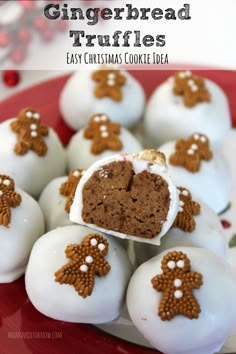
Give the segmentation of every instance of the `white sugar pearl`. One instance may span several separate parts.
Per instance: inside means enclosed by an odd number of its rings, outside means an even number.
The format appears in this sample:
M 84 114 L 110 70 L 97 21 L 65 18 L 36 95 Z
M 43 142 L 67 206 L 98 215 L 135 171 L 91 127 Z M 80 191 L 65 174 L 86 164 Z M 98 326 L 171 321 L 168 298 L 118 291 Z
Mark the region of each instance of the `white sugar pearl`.
M 174 293 L 175 298 L 179 299 L 182 298 L 183 294 L 184 293 L 180 290 L 176 290 Z
M 87 272 L 88 268 L 89 267 L 85 264 L 84 264 L 80 266 L 80 270 L 83 272 Z
M 193 92 L 197 92 L 198 90 L 198 86 L 196 85 L 192 85 L 191 88 L 192 93 Z
M 188 80 L 188 86 L 190 86 L 190 87 L 195 85 L 194 81 L 192 80 Z
M 109 133 L 105 131 L 101 133 L 101 137 L 103 138 L 107 138 L 109 135 Z
M 31 134 L 32 137 L 37 137 L 38 135 L 36 131 L 32 131 Z
M 96 246 L 98 242 L 95 238 L 93 238 L 90 240 L 90 244 L 93 246 Z
M 113 80 L 108 79 L 107 83 L 109 87 L 110 86 L 114 86 L 115 85 L 115 81 Z
M 85 259 L 86 263 L 92 263 L 93 261 L 93 257 L 91 256 L 87 256 Z
M 168 261 L 167 266 L 169 269 L 174 269 L 175 267 L 175 262 L 173 261 Z
M 101 126 L 100 127 L 100 131 L 106 131 L 107 130 L 107 126 L 103 125 Z
M 193 155 L 194 154 L 194 150 L 190 149 L 188 149 L 187 152 L 188 155 Z
M 177 267 L 182 268 L 184 267 L 184 261 L 183 260 L 179 260 L 178 262 L 177 260 Z
M 28 118 L 32 118 L 33 114 L 31 111 L 27 111 L 26 114 L 27 119 Z
M 194 140 L 199 140 L 200 137 L 199 134 L 194 134 L 193 138 L 194 136 Z
M 180 200 L 179 203 L 180 206 L 184 206 L 185 202 L 184 204 L 184 201 Z
M 4 195 L 3 194 L 2 190 L 1 192 L 0 190 L 0 196 Z
M 183 208 L 181 206 L 178 208 L 178 212 L 183 212 Z
M 109 81 L 110 80 L 114 80 L 115 78 L 115 74 L 113 73 L 109 73 L 108 76 Z
M 33 115 L 33 116 L 35 119 L 39 119 L 40 118 L 40 114 L 37 112 L 36 111 Z
M 101 252 L 102 251 L 105 249 L 105 245 L 103 243 L 99 243 L 101 244 L 98 244 L 98 248 Z
M 95 121 L 93 122 L 100 122 L 100 117 L 99 116 L 95 116 L 93 120 Z
M 191 147 L 192 150 L 198 150 L 198 145 L 196 144 L 192 144 Z
M 206 142 L 206 139 L 203 135 L 200 139 L 201 142 Z
M 31 124 L 30 127 L 31 130 L 36 130 L 37 129 L 37 125 L 35 124 Z
M 0 179 L 0 183 L 2 183 L 2 179 Z
M 80 173 L 79 171 L 74 171 L 73 174 L 74 177 L 79 177 Z
M 11 182 L 9 182 L 11 181 L 7 179 L 3 181 L 3 183 L 5 186 L 9 186 Z
M 182 195 L 187 196 L 189 195 L 189 192 L 187 190 L 183 190 L 182 193 Z
M 182 79 L 186 78 L 185 72 L 181 72 L 177 75 Z
M 101 118 L 102 121 L 107 121 L 108 119 L 106 115 L 102 115 Z
M 182 284 L 182 280 L 177 278 L 177 279 L 174 280 L 174 286 L 176 287 L 180 287 Z
M 192 74 L 192 72 L 190 71 L 185 71 L 185 73 L 186 77 L 190 77 Z

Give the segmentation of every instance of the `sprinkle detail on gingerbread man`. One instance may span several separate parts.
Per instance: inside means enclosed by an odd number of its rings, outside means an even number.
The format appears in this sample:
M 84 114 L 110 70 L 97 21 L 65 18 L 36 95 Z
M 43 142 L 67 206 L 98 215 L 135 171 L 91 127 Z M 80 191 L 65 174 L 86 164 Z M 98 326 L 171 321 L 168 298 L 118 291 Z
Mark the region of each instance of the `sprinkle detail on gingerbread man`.
M 201 160 L 208 161 L 212 159 L 212 151 L 210 150 L 210 146 L 208 138 L 204 135 L 199 133 L 194 133 L 196 134 L 191 135 L 187 140 L 181 139 L 176 142 L 175 149 L 176 151 L 170 156 L 169 161 L 171 165 L 177 166 L 181 166 L 185 168 L 190 172 L 195 173 L 199 171 L 201 166 Z
M 68 213 L 70 213 L 70 208 L 73 202 L 76 189 L 79 182 L 85 171 L 82 169 L 73 169 L 69 174 L 67 181 L 63 183 L 62 184 L 60 188 L 60 194 L 67 197 L 67 200 L 65 206 L 65 211 Z
M 20 111 L 16 120 L 11 123 L 11 127 L 12 131 L 18 134 L 17 138 L 17 142 L 15 145 L 14 150 L 17 155 L 24 155 L 30 150 L 34 151 L 38 156 L 45 156 L 47 152 L 47 146 L 43 138 L 43 137 L 48 136 L 49 131 L 47 126 L 42 125 L 40 121 L 40 114 L 35 109 L 27 108 Z
M 95 88 L 94 93 L 97 98 L 109 97 L 114 100 L 118 102 L 122 100 L 122 86 L 124 86 L 126 82 L 126 78 L 119 70 L 109 69 L 105 67 L 102 69 L 96 71 L 92 73 L 92 79 L 97 82 L 97 84 Z
M 201 274 L 197 272 L 190 271 L 190 261 L 186 254 L 180 251 L 173 251 L 166 254 L 163 258 L 161 264 L 162 274 L 157 275 L 150 280 L 155 291 L 162 292 L 162 297 L 160 301 L 158 312 L 159 317 L 164 321 L 169 320 L 178 315 L 182 315 L 190 319 L 197 319 L 201 311 L 200 306 L 193 293 L 193 289 L 199 289 L 203 283 L 203 278 Z
M 0 225 L 2 225 L 5 227 L 9 227 L 9 225 L 11 221 L 11 207 L 15 208 L 21 204 L 21 196 L 19 193 L 15 192 L 15 186 L 14 182 L 12 178 L 6 175 L 0 175 Z
M 211 99 L 210 94 L 205 85 L 205 81 L 202 77 L 195 76 L 190 72 L 192 71 L 180 71 L 175 74 L 174 79 L 173 93 L 176 95 L 180 95 L 184 97 L 183 98 L 185 106 L 190 108 L 201 102 L 210 102 Z
M 111 122 L 109 118 L 104 114 L 96 114 L 90 118 L 88 127 L 84 129 L 84 138 L 92 140 L 91 151 L 94 155 L 100 154 L 106 150 L 119 151 L 122 149 L 122 143 L 118 136 L 120 133 L 120 124 Z
M 65 252 L 67 257 L 71 259 L 71 261 L 55 272 L 55 281 L 61 284 L 66 284 L 73 285 L 78 295 L 84 298 L 91 295 L 94 287 L 95 275 L 102 276 L 107 275 L 111 268 L 109 264 L 104 258 L 108 252 L 109 246 L 107 239 L 99 234 L 94 233 L 88 235 L 82 240 L 81 244 L 71 244 L 67 246 Z
M 201 210 L 200 204 L 192 200 L 191 192 L 187 189 L 182 187 L 178 187 L 179 193 L 179 210 L 175 220 L 172 226 L 173 227 L 179 228 L 186 232 L 192 232 L 195 230 L 196 224 L 194 217 L 195 216 L 200 214 L 200 208 Z

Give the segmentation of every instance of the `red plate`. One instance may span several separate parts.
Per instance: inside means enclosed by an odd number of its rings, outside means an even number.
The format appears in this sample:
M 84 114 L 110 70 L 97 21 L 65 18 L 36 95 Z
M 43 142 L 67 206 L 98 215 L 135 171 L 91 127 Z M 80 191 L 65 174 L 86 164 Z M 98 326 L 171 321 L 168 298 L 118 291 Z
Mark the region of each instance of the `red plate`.
M 54 354 L 74 353 L 79 354 L 151 354 L 152 350 L 139 347 L 108 335 L 100 331 L 89 325 L 72 324 L 53 320 L 41 314 L 32 306 L 27 297 L 24 286 L 24 277 L 10 284 L 0 284 L 0 354 L 25 354 L 32 353 L 37 354 L 41 353 Z M 44 122 L 53 127 L 58 133 L 63 143 L 67 143 L 74 132 L 66 126 L 61 117 L 58 107 L 58 99 L 63 86 L 69 76 L 64 76 L 35 86 L 20 93 L 8 99 L 0 104 L 0 121 L 16 116 L 19 110 L 24 107 L 30 106 L 40 110 Z M 196 73 L 213 80 L 221 86 L 226 93 L 229 99 L 232 116 L 233 125 L 236 125 L 236 101 L 235 97 L 236 87 L 236 72 L 230 71 L 201 71 L 197 70 Z M 163 71 L 132 71 L 133 75 L 141 82 L 145 89 L 147 97 L 154 91 L 155 87 L 173 73 L 167 70 Z

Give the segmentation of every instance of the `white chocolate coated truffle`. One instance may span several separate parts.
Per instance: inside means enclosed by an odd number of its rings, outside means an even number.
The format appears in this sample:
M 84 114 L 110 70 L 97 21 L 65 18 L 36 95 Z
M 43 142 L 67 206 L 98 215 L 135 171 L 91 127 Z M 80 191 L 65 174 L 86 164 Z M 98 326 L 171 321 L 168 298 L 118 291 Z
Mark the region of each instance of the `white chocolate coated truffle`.
M 155 256 L 163 251 L 173 247 L 200 247 L 205 248 L 228 261 L 229 261 L 229 249 L 227 239 L 223 227 L 217 214 L 203 203 L 193 198 L 195 200 L 200 204 L 201 208 L 199 215 L 194 216 L 196 226 L 193 232 L 186 232 L 176 227 L 170 229 L 161 240 L 161 244 L 158 248 L 151 245 L 145 245 L 135 242 L 133 245 L 137 264 L 139 265 L 144 262 Z
M 95 70 L 88 69 L 75 72 L 68 80 L 61 94 L 60 101 L 60 109 L 66 123 L 73 129 L 78 130 L 86 126 L 90 117 L 97 112 L 104 112 L 110 117 L 112 121 L 119 123 L 125 127 L 132 127 L 140 120 L 144 112 L 145 100 L 145 94 L 139 82 L 130 74 L 122 71 L 122 75 L 126 76 L 126 82 L 122 88 L 122 100 L 117 102 L 109 97 L 97 98 L 94 94 L 94 90 L 97 84 L 92 78 L 92 74 Z
M 214 353 L 219 351 L 230 332 L 236 324 L 236 309 L 234 305 L 236 293 L 236 285 L 235 276 L 230 266 L 220 257 L 205 249 L 190 247 L 180 247 L 167 250 L 143 264 L 136 270 L 130 281 L 127 293 L 127 307 L 132 320 L 137 328 L 150 343 L 154 347 L 164 353 L 169 354 L 207 354 Z M 203 285 L 198 289 L 192 291 L 200 306 L 201 311 L 197 319 L 190 319 L 182 315 L 177 315 L 169 321 L 162 321 L 158 314 L 158 309 L 162 296 L 162 292 L 155 291 L 150 280 L 157 275 L 162 273 L 161 262 L 164 256 L 171 251 L 181 251 L 185 253 L 190 260 L 191 271 L 200 273 L 203 277 Z
M 1 172 L 11 176 L 17 185 L 28 193 L 34 197 L 38 197 L 43 188 L 54 178 L 62 175 L 65 173 L 66 163 L 65 152 L 61 143 L 56 133 L 50 128 L 48 136 L 44 137 L 45 142 L 47 146 L 47 151 L 45 156 L 38 156 L 34 151 L 30 150 L 25 155 L 17 155 L 14 151 L 14 147 L 17 141 L 17 134 L 12 131 L 10 125 L 15 119 L 10 119 L 0 124 L 0 138 L 1 142 L 0 155 L 0 160 Z
M 221 147 L 225 142 L 229 133 L 231 125 L 231 120 L 228 102 L 224 93 L 220 87 L 212 81 L 205 79 L 206 86 L 211 96 L 210 102 L 201 102 L 190 108 L 186 107 L 183 102 L 183 96 L 177 96 L 172 92 L 174 83 L 172 76 L 157 88 L 148 102 L 145 114 L 144 123 L 147 141 L 151 141 L 156 146 L 163 144 L 171 140 L 176 140 L 180 138 L 186 138 L 194 132 L 199 131 L 207 135 L 212 143 L 214 147 Z
M 11 222 L 8 227 L 0 226 L 0 283 L 7 283 L 12 282 L 20 277 L 24 273 L 31 250 L 35 242 L 44 232 L 44 221 L 42 212 L 37 202 L 30 196 L 21 190 L 15 187 L 15 191 L 21 195 L 21 201 L 20 205 L 14 208 L 11 208 Z
M 91 295 L 84 298 L 78 294 L 72 285 L 55 282 L 55 272 L 71 260 L 65 256 L 65 248 L 70 244 L 80 244 L 84 237 L 95 231 L 83 226 L 72 225 L 56 229 L 46 234 L 37 241 L 32 250 L 25 277 L 27 293 L 32 303 L 38 311 L 49 317 L 59 320 L 71 322 L 86 323 L 101 323 L 110 321 L 116 318 L 119 314 L 123 306 L 125 293 L 128 282 L 131 275 L 131 265 L 125 252 L 113 238 L 103 235 L 107 240 L 109 244 L 108 254 L 104 257 L 111 267 L 109 272 L 104 276 L 95 276 L 94 288 Z M 87 258 L 86 262 L 91 260 Z M 86 271 L 83 267 L 82 271 Z
M 121 154 L 107 157 L 94 163 L 84 174 L 77 187 L 73 203 L 70 210 L 70 220 L 76 223 L 83 224 L 95 229 L 124 239 L 125 238 L 136 241 L 154 244 L 160 244 L 160 238 L 169 230 L 175 219 L 178 210 L 179 202 L 178 192 L 177 189 L 169 175 L 167 165 L 162 161 L 161 157 L 159 161 L 151 161 L 142 157 L 146 150 L 137 154 Z M 83 189 L 85 184 L 95 172 L 99 172 L 100 177 L 105 179 L 109 178 L 103 168 L 106 165 L 113 162 L 118 163 L 123 161 L 128 161 L 132 163 L 133 171 L 136 175 L 143 172 L 146 173 L 146 172 L 157 175 L 167 183 L 169 194 L 169 208 L 165 220 L 161 220 L 161 232 L 152 238 L 139 237 L 134 235 L 117 231 L 117 229 L 106 229 L 98 226 L 93 223 L 86 223 L 83 219 Z M 108 210 L 111 210 L 115 205 L 110 205 Z M 152 201 L 152 195 L 148 195 L 149 200 Z M 123 214 L 118 216 L 122 219 L 123 218 Z M 120 176 L 114 175 L 114 179 Z M 106 197 L 101 196 L 104 200 Z M 140 212 L 142 212 L 142 205 Z M 136 218 L 137 214 L 133 217 Z M 146 204 L 147 200 L 145 200 Z
M 82 129 L 74 135 L 70 141 L 67 149 L 67 153 L 68 169 L 70 170 L 78 167 L 83 169 L 87 169 L 91 165 L 98 160 L 102 159 L 109 156 L 114 155 L 114 151 L 108 149 L 101 153 L 96 155 L 91 152 L 92 140 L 84 138 L 84 129 Z M 123 147 L 118 153 L 123 153 L 138 152 L 142 150 L 142 147 L 138 140 L 125 128 L 121 128 L 121 132 L 117 136 L 122 143 Z
M 40 196 L 39 200 L 39 204 L 41 208 L 44 215 L 45 221 L 45 227 L 46 231 L 52 230 L 58 227 L 70 225 L 72 224 L 69 219 L 69 214 L 65 211 L 65 205 L 68 198 L 60 193 L 60 188 L 62 184 L 67 181 L 67 176 L 64 177 L 60 177 L 53 180 L 45 187 Z
M 232 180 L 228 162 L 223 154 L 217 150 L 213 151 L 213 156 L 211 160 L 207 161 L 201 160 L 200 170 L 194 173 L 190 172 L 184 167 L 174 166 L 169 163 L 169 158 L 175 151 L 175 142 L 169 142 L 159 147 L 159 150 L 163 152 L 166 156 L 168 166 L 171 177 L 177 186 L 181 186 L 182 185 L 191 191 L 194 196 L 202 201 L 217 213 L 223 211 L 227 206 L 230 201 L 230 197 L 232 188 Z

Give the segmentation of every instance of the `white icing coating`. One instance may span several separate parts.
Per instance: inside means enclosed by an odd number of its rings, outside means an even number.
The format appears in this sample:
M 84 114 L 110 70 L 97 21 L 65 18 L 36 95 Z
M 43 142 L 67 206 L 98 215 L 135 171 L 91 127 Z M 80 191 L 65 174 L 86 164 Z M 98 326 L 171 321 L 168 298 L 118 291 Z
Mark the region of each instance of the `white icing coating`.
M 164 353 L 169 354 L 205 354 L 214 353 L 219 351 L 230 332 L 236 324 L 236 307 L 234 306 L 236 293 L 236 288 L 235 275 L 232 271 L 231 267 L 221 258 L 215 255 L 206 249 L 182 247 L 180 248 L 169 249 L 140 266 L 135 272 L 130 281 L 127 293 L 127 304 L 129 313 L 135 325 L 143 335 L 155 348 Z M 151 283 L 151 279 L 158 274 L 162 274 L 161 265 L 161 261 L 165 254 L 174 250 L 186 253 L 191 262 L 191 270 L 198 272 L 203 275 L 203 285 L 198 289 L 193 291 L 194 295 L 199 303 L 201 308 L 201 312 L 198 319 L 191 320 L 181 315 L 175 317 L 170 321 L 162 321 L 157 313 L 162 294 L 154 289 Z
M 147 137 L 147 143 L 151 141 L 157 146 L 171 140 L 186 138 L 194 132 L 200 132 L 207 135 L 214 146 L 219 147 L 223 145 L 227 137 L 230 130 L 231 122 L 229 107 L 227 99 L 221 88 L 213 82 L 209 80 L 205 80 L 206 86 L 210 93 L 212 101 L 200 103 L 191 108 L 186 107 L 183 102 L 183 96 L 177 96 L 172 93 L 173 83 L 172 77 L 159 86 L 154 92 L 148 103 L 145 114 L 144 124 Z
M 110 264 L 111 268 L 106 276 L 95 276 L 95 284 L 91 296 L 84 298 L 79 296 L 72 285 L 65 284 L 61 285 L 54 280 L 54 273 L 64 265 L 70 261 L 65 254 L 65 250 L 68 244 L 80 243 L 86 235 L 95 231 L 83 226 L 74 225 L 59 228 L 48 233 L 41 237 L 35 244 L 32 251 L 25 276 L 26 288 L 27 293 L 32 303 L 37 310 L 49 317 L 59 320 L 72 322 L 89 323 L 101 323 L 110 321 L 116 318 L 119 314 L 124 302 L 124 298 L 127 284 L 131 275 L 131 266 L 126 253 L 113 237 L 103 236 L 108 239 L 109 245 L 109 249 L 107 255 L 103 258 Z
M 66 162 L 65 157 L 65 152 L 56 133 L 49 127 L 49 135 L 43 138 L 48 148 L 47 152 L 45 156 L 38 156 L 34 151 L 30 150 L 24 155 L 17 155 L 14 151 L 14 147 L 17 141 L 17 135 L 11 129 L 9 124 L 16 119 L 10 119 L 0 124 L 0 139 L 1 143 L 0 152 L 0 160 L 1 172 L 12 177 L 18 186 L 34 197 L 38 197 L 43 188 L 54 178 L 64 174 Z
M 67 197 L 60 194 L 60 188 L 62 184 L 67 181 L 68 177 L 64 176 L 65 177 L 60 177 L 53 180 L 45 187 L 40 196 L 39 200 L 39 204 L 41 208 L 44 215 L 46 231 L 52 230 L 58 227 L 70 225 L 72 224 L 69 219 L 69 214 L 65 210 L 65 206 L 67 199 Z
M 102 154 L 95 155 L 90 152 L 91 150 L 92 140 L 84 138 L 84 130 L 82 129 L 72 137 L 68 146 L 67 151 L 68 168 L 69 170 L 80 167 L 78 168 L 86 169 L 96 161 L 108 156 L 114 155 L 116 152 L 109 150 L 105 150 Z M 138 152 L 142 150 L 142 147 L 138 140 L 125 128 L 121 128 L 121 132 L 118 136 L 121 141 L 123 146 L 122 150 L 117 153 L 123 153 Z
M 37 202 L 30 196 L 16 187 L 15 191 L 21 195 L 22 200 L 20 205 L 15 208 L 11 208 L 11 222 L 8 228 L 0 225 L 0 283 L 9 283 L 19 278 L 24 273 L 32 247 L 35 242 L 44 232 L 44 222 L 42 213 Z M 26 218 L 29 222 L 23 222 Z
M 159 245 L 161 237 L 167 232 L 173 223 L 175 218 L 178 211 L 179 203 L 179 198 L 178 191 L 176 187 L 173 183 L 168 173 L 163 171 L 163 165 L 160 163 L 150 163 L 150 161 L 145 160 L 141 160 L 131 155 L 124 155 L 120 154 L 105 158 L 94 163 L 91 167 L 87 169 L 80 181 L 77 187 L 73 203 L 71 207 L 70 214 L 70 220 L 78 224 L 87 225 L 92 228 L 96 229 L 121 238 L 125 238 L 136 241 L 149 243 Z M 121 233 L 117 231 L 113 230 L 107 230 L 96 226 L 92 224 L 87 224 L 83 221 L 82 216 L 83 203 L 82 198 L 82 193 L 84 185 L 93 174 L 96 170 L 101 170 L 102 174 L 102 166 L 110 163 L 114 161 L 121 161 L 123 160 L 127 160 L 132 162 L 134 172 L 137 174 L 145 170 L 155 174 L 159 175 L 167 182 L 170 194 L 170 204 L 168 213 L 166 221 L 163 222 L 161 232 L 155 238 L 149 239 Z M 106 176 L 104 173 L 104 179 Z
M 120 123 L 125 127 L 131 127 L 139 121 L 143 114 L 145 103 L 145 95 L 142 87 L 128 72 L 122 73 L 126 78 L 126 82 L 122 89 L 123 99 L 118 102 L 106 97 L 100 99 L 94 96 L 94 89 L 97 84 L 91 77 L 93 70 L 89 69 L 79 71 L 73 74 L 67 82 L 62 92 L 60 99 L 60 108 L 63 116 L 68 125 L 77 130 L 86 126 L 90 117 L 98 112 L 104 112 L 110 117 L 112 121 Z M 113 85 L 115 85 L 113 79 L 108 82 Z
M 218 213 L 225 209 L 229 202 L 232 187 L 232 183 L 230 169 L 226 157 L 221 154 L 218 150 L 213 150 L 213 158 L 208 161 L 201 160 L 200 170 L 195 173 L 190 172 L 186 169 L 182 167 L 174 166 L 170 164 L 168 166 L 170 175 L 177 186 L 183 186 L 190 190 L 195 196 L 204 202 L 217 213 Z M 168 163 L 170 155 L 175 152 L 175 142 L 169 142 L 159 147 L 159 150 L 163 152 L 166 156 L 167 163 Z
M 183 246 L 186 247 L 199 247 L 207 249 L 228 261 L 229 259 L 229 251 L 227 239 L 223 228 L 219 218 L 215 212 L 193 196 L 192 199 L 201 204 L 201 210 L 200 214 L 194 217 L 196 224 L 195 230 L 192 232 L 185 232 L 178 228 L 171 228 L 163 238 L 162 238 L 160 247 L 156 247 L 152 245 L 145 245 L 134 243 L 133 245 L 136 261 L 138 265 L 157 255 L 159 253 L 170 248 Z

